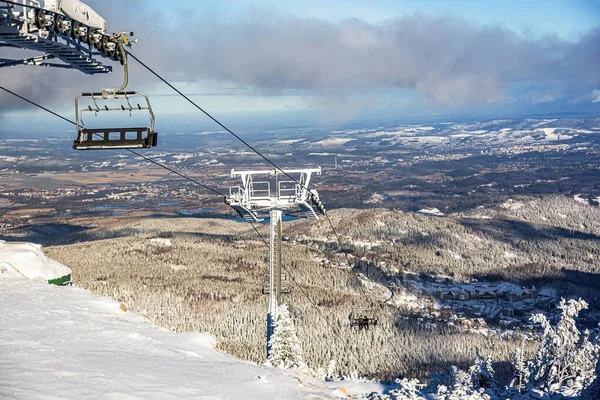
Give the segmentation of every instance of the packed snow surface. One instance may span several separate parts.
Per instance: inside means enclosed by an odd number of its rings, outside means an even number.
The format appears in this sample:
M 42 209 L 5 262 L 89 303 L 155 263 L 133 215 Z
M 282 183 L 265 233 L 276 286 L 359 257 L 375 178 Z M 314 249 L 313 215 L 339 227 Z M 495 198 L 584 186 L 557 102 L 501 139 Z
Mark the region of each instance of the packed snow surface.
M 418 214 L 436 216 L 444 216 L 444 215 L 439 209 L 435 208 L 428 209 L 426 208 L 418 211 L 417 212 Z
M 71 274 L 71 270 L 67 267 L 57 262 L 46 257 L 40 245 L 28 243 L 18 244 L 10 244 L 4 241 L 0 241 L 0 271 L 6 271 L 12 273 L 19 274 L 30 279 L 42 279 L 46 281 L 62 277 Z
M 234 358 L 215 349 L 215 342 L 209 335 L 196 333 L 177 334 L 155 327 L 142 316 L 124 311 L 120 303 L 93 295 L 82 289 L 55 286 L 30 280 L 4 271 L 0 276 L 0 385 L 0 399 L 128 399 L 324 399 L 337 398 L 333 392 L 342 385 L 329 387 L 304 375 L 291 372 L 264 368 Z M 39 254 L 35 247 L 24 246 L 23 254 Z
M 581 194 L 578 194 L 574 196 L 574 200 L 580 203 L 585 204 L 589 204 L 587 199 L 581 197 Z
M 325 146 L 341 146 L 352 141 L 356 140 L 357 139 L 341 138 L 329 138 L 315 143 L 316 145 Z

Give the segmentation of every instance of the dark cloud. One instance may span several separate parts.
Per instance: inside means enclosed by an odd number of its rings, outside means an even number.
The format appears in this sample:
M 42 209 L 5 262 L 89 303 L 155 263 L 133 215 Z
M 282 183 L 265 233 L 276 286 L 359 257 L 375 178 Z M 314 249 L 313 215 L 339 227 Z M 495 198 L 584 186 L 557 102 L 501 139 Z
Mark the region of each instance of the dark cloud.
M 193 82 L 206 81 L 237 85 L 262 90 L 301 89 L 315 91 L 390 88 L 412 88 L 438 104 L 454 106 L 475 103 L 500 102 L 510 99 L 510 87 L 516 82 L 537 81 L 536 100 L 565 95 L 576 96 L 594 90 L 600 83 L 600 30 L 594 30 L 574 44 L 554 37 L 526 38 L 500 26 L 478 26 L 456 17 L 433 18 L 423 15 L 412 15 L 376 25 L 356 20 L 336 23 L 278 15 L 263 11 L 249 11 L 245 18 L 232 21 L 203 18 L 201 12 L 189 9 L 171 10 L 166 15 L 144 5 L 142 1 L 126 2 L 126 9 L 115 1 L 97 2 L 89 3 L 108 19 L 110 28 L 124 27 L 134 30 L 141 41 L 134 52 L 170 79 Z M 61 100 L 83 87 L 108 86 L 107 82 L 118 83 L 119 77 L 90 78 L 74 72 L 20 67 L 9 72 L 0 71 L 0 80 L 26 94 Z M 134 74 L 136 83 L 147 86 L 157 84 L 155 79 L 136 68 Z M 15 106 L 14 101 L 0 95 L 0 107 L 5 108 Z
M 528 40 L 502 27 L 479 27 L 457 18 L 432 18 L 420 15 L 398 19 L 381 25 L 373 25 L 354 20 L 338 24 L 285 17 L 273 17 L 266 20 L 257 19 L 233 25 L 209 24 L 199 26 L 193 33 L 194 43 L 187 45 L 188 62 L 180 68 L 188 76 L 197 79 L 215 79 L 263 88 L 296 88 L 307 89 L 342 88 L 347 89 L 389 87 L 412 88 L 442 104 L 462 104 L 470 102 L 499 101 L 505 97 L 508 86 L 515 81 L 536 80 L 579 83 L 585 78 L 590 85 L 599 82 L 596 64 L 587 51 L 598 39 L 598 34 L 593 34 L 574 45 L 552 38 Z

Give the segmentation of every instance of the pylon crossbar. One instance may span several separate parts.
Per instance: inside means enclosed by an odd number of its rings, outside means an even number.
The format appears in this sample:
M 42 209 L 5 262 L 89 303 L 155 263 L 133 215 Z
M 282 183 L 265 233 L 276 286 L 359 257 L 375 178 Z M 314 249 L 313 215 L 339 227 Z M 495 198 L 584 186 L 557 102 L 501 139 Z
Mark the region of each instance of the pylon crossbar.
M 241 217 L 250 222 L 258 222 L 269 218 L 270 236 L 269 285 L 263 289 L 263 293 L 269 295 L 267 322 L 267 357 L 270 352 L 269 342 L 274 332 L 274 324 L 277 318 L 278 307 L 281 303 L 281 293 L 290 290 L 282 286 L 282 234 L 283 214 L 289 215 L 301 212 L 308 218 L 312 220 L 318 219 L 318 215 L 313 206 L 314 200 L 318 198 L 317 190 L 308 190 L 313 174 L 321 175 L 321 168 L 305 168 L 307 169 L 267 170 L 231 171 L 231 178 L 241 178 L 241 186 L 230 187 L 229 194 L 224 201 L 235 210 Z M 281 176 L 298 178 L 297 181 L 279 180 Z

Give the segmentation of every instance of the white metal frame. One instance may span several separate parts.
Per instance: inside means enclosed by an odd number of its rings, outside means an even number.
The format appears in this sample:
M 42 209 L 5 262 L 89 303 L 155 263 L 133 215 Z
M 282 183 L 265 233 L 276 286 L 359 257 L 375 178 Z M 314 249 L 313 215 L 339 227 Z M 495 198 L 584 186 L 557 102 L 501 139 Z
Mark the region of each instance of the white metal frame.
M 93 58 L 98 55 L 103 56 L 99 52 L 95 52 L 93 48 L 69 37 L 51 33 L 47 30 L 38 28 L 35 23 L 35 9 L 26 6 L 40 8 L 40 2 L 33 0 L 17 0 L 22 6 L 4 3 L 0 3 L 0 47 L 8 47 L 45 53 L 45 58 L 33 57 L 26 57 L 22 59 L 0 59 L 0 68 L 21 65 L 27 65 L 75 69 L 89 75 L 112 72 L 112 67 L 105 65 Z M 55 60 L 62 61 L 62 63 L 46 62 L 48 60 Z
M 318 199 L 318 194 L 316 190 L 308 190 L 313 174 L 321 175 L 321 168 L 290 169 L 282 170 L 275 169 L 267 170 L 231 171 L 231 178 L 240 178 L 242 182 L 241 186 L 231 187 L 225 201 L 229 205 L 240 215 L 250 222 L 257 222 L 262 221 L 268 216 L 270 220 L 269 295 L 267 322 L 267 355 L 271 350 L 268 344 L 273 333 L 273 329 L 278 313 L 281 291 L 281 250 L 282 242 L 281 237 L 282 221 L 283 213 L 304 212 L 307 218 L 314 220 L 318 219 L 318 215 L 312 205 L 313 200 Z M 296 181 L 290 180 L 290 176 L 297 179 Z M 256 182 L 255 178 L 264 179 Z
M 276 209 L 286 212 L 295 211 L 303 211 L 309 219 L 318 219 L 318 215 L 311 205 L 311 198 L 318 195 L 315 190 L 309 192 L 308 187 L 310 186 L 313 174 L 321 175 L 321 167 L 316 168 L 294 169 L 279 170 L 275 169 L 265 170 L 231 171 L 231 178 L 239 177 L 242 182 L 241 186 L 230 187 L 226 202 L 247 220 L 257 222 L 264 220 L 271 210 Z M 297 177 L 297 182 L 290 180 L 289 176 Z M 256 177 L 266 179 L 257 181 Z M 286 180 L 280 180 L 281 176 Z

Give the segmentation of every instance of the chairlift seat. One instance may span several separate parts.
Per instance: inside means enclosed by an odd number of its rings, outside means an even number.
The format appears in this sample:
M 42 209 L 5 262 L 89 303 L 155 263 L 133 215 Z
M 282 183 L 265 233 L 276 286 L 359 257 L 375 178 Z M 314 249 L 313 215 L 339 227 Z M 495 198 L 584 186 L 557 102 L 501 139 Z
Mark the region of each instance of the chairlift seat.
M 73 148 L 77 150 L 92 150 L 115 149 L 125 149 L 148 148 L 157 146 L 158 134 L 148 127 L 133 127 L 129 128 L 112 128 L 94 129 L 80 128 L 78 133 L 78 139 L 74 141 Z M 135 133 L 135 138 L 127 138 L 127 133 Z
M 122 149 L 136 149 L 151 148 L 157 145 L 157 134 L 154 130 L 155 118 L 148 96 L 144 92 L 132 91 L 120 91 L 116 90 L 103 90 L 103 92 L 78 94 L 75 99 L 76 122 L 77 128 L 77 138 L 72 145 L 75 150 L 99 150 Z M 135 112 L 144 112 L 148 114 L 149 120 L 149 125 L 140 127 L 121 127 L 113 128 L 97 127 L 89 128 L 84 122 L 84 114 L 108 113 L 125 112 L 131 114 Z M 87 99 L 94 104 L 88 104 L 86 108 L 80 103 L 81 99 Z M 134 97 L 143 99 L 143 105 L 132 103 Z M 114 103 L 121 100 L 126 103 L 110 105 L 105 103 Z
M 366 329 L 367 331 L 370 327 L 377 326 L 378 321 L 374 314 L 372 310 L 362 310 L 351 313 L 349 318 L 350 322 L 350 328 L 357 328 L 360 330 Z

